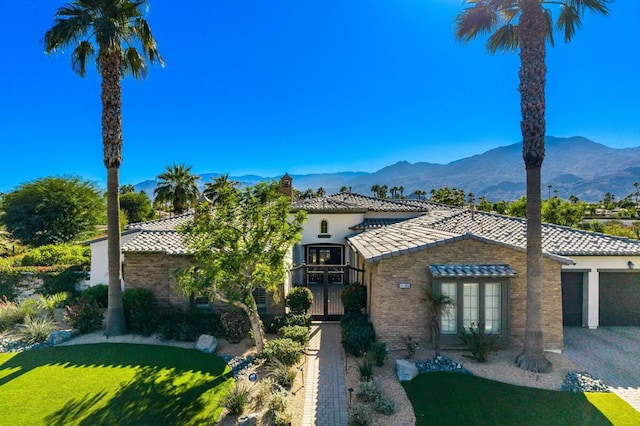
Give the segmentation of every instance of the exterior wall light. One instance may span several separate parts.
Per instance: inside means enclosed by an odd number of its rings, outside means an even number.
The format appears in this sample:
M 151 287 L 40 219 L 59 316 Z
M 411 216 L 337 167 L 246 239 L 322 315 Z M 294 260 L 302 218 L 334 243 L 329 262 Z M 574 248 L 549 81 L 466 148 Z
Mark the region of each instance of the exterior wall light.
M 633 262 L 632 261 L 628 261 L 627 264 L 628 268 L 630 269 L 634 269 L 634 265 L 635 266 Z

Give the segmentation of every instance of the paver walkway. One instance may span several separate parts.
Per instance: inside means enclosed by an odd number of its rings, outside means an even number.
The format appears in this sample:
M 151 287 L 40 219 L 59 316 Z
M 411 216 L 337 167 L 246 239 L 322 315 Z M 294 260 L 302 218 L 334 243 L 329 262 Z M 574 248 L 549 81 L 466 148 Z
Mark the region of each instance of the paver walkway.
M 640 412 L 640 366 L 638 359 L 640 352 L 640 327 L 601 327 L 597 329 L 589 329 L 578 327 L 564 327 L 564 355 L 580 367 L 591 374 L 603 380 L 611 390 Z
M 338 426 L 347 425 L 348 418 L 344 369 L 344 358 L 341 343 L 341 331 L 339 323 L 321 322 L 313 322 L 311 329 L 311 337 L 307 352 L 307 359 L 305 369 L 305 399 L 302 426 Z

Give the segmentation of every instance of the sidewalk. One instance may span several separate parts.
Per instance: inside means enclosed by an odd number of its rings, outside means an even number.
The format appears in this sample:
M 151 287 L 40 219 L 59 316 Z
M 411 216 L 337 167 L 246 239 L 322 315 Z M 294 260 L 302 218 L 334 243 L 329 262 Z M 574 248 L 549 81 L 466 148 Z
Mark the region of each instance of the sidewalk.
M 311 337 L 307 353 L 305 377 L 305 398 L 303 419 L 302 426 L 340 426 L 347 425 L 348 419 L 344 369 L 344 358 L 341 343 L 341 331 L 339 323 L 319 322 L 313 322 L 311 329 Z

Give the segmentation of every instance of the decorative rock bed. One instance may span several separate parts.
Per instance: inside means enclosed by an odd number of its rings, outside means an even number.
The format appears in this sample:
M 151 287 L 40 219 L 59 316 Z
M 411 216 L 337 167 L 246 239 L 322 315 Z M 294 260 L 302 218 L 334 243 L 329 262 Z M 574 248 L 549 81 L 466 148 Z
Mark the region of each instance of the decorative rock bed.
M 601 379 L 595 377 L 586 372 L 568 372 L 560 389 L 561 391 L 578 392 L 598 392 L 607 393 L 611 392 Z
M 421 361 L 416 362 L 416 366 L 418 370 L 419 374 L 429 373 L 442 371 L 451 372 L 455 372 L 464 374 L 468 374 L 472 375 L 472 373 L 463 367 L 463 365 L 449 358 L 442 356 L 438 356 L 432 359 Z

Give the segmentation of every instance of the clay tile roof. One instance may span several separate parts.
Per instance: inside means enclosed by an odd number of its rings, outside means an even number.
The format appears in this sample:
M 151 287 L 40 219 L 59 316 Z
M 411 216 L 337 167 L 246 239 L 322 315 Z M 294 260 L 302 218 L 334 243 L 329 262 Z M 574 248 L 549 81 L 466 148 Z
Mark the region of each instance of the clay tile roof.
M 513 277 L 517 276 L 517 272 L 512 269 L 510 265 L 504 264 L 431 264 L 429 267 L 433 277 L 485 277 L 489 278 L 508 277 Z
M 185 223 L 189 222 L 193 220 L 193 212 L 188 212 L 183 214 L 155 220 L 145 222 L 141 222 L 129 224 L 124 228 L 130 230 L 134 230 L 138 229 L 143 230 L 175 230 L 179 226 Z
M 368 219 L 365 219 L 360 223 L 349 228 L 355 230 L 361 230 L 359 231 L 385 227 L 402 221 L 407 220 L 407 218 L 372 218 Z
M 324 212 L 329 211 L 343 212 L 344 211 L 359 211 L 364 212 L 368 211 L 381 212 L 423 212 L 433 208 L 444 208 L 444 206 L 423 201 L 404 199 L 383 199 L 352 193 L 343 192 L 326 196 L 296 201 L 292 205 L 292 210 L 320 211 Z
M 168 230 L 144 230 L 123 245 L 122 252 L 151 252 L 171 254 L 186 254 L 187 252 L 184 237 L 176 231 Z

